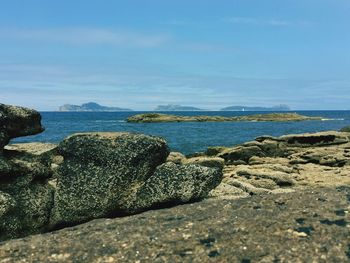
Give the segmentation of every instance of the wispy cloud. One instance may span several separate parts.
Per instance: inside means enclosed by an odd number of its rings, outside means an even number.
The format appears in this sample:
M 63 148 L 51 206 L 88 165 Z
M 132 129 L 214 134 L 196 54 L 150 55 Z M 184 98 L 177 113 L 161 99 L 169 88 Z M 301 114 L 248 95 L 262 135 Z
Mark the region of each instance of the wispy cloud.
M 312 25 L 313 23 L 309 21 L 296 21 L 288 20 L 277 18 L 264 18 L 244 17 L 229 17 L 222 20 L 225 22 L 235 24 L 241 24 L 259 26 L 268 26 L 283 27 Z
M 170 36 L 165 34 L 149 34 L 123 30 L 99 28 L 90 28 L 68 27 L 66 28 L 38 29 L 3 28 L 0 28 L 0 38 L 2 41 L 7 40 L 22 40 L 39 42 L 60 43 L 74 45 L 111 45 L 120 46 L 143 47 L 157 47 L 163 45 L 169 40 Z

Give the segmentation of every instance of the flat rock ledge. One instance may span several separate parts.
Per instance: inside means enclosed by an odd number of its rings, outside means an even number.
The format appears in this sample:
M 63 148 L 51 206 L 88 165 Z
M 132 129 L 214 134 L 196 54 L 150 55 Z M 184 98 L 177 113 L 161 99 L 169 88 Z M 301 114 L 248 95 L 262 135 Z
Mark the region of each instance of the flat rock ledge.
M 237 200 L 208 200 L 196 203 L 178 206 L 170 209 L 156 210 L 124 218 L 94 220 L 88 223 L 54 232 L 10 241 L 0 244 L 0 262 L 310 262 L 350 262 L 350 215 L 349 211 L 350 199 L 350 189 L 346 187 L 310 189 L 293 193 L 274 195 L 258 196 Z
M 144 114 L 138 114 L 127 118 L 127 122 L 134 123 L 150 123 L 173 122 L 230 122 L 249 121 L 253 122 L 264 121 L 276 121 L 280 122 L 297 121 L 322 120 L 322 117 L 313 117 L 305 116 L 295 113 L 274 113 L 260 114 L 240 116 L 231 117 L 217 116 L 207 116 L 203 115 L 193 116 L 186 116 L 166 114 L 154 113 L 148 113 Z

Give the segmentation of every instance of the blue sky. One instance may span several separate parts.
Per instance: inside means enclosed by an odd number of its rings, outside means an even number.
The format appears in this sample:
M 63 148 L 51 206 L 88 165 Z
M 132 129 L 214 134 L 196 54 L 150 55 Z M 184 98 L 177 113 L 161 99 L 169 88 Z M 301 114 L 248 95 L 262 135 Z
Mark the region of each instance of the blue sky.
M 62 0 L 58 1 L 36 0 L 0 0 L 0 102 L 21 105 L 43 110 L 56 110 L 59 105 L 67 103 L 78 104 L 93 101 L 106 105 L 132 108 L 138 110 L 150 110 L 160 104 L 174 104 L 191 105 L 209 109 L 217 109 L 229 105 L 268 106 L 284 103 L 295 109 L 350 109 L 350 1 L 346 0 L 196 0 L 149 0 L 145 1 L 133 0 Z

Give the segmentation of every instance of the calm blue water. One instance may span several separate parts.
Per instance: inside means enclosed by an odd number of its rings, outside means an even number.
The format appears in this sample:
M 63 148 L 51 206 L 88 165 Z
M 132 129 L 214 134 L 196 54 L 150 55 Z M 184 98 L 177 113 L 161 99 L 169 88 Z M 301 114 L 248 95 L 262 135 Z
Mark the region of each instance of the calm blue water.
M 34 136 L 30 136 L 16 139 L 12 142 L 31 142 L 35 141 L 57 143 L 70 134 L 78 132 L 99 131 L 128 131 L 161 136 L 167 140 L 172 151 L 179 151 L 187 154 L 199 151 L 203 151 L 210 146 L 231 146 L 252 140 L 257 136 L 266 135 L 280 136 L 286 134 L 296 133 L 315 132 L 329 130 L 338 130 L 345 126 L 350 125 L 350 111 L 298 111 L 298 113 L 310 116 L 319 116 L 335 120 L 319 121 L 291 122 L 240 122 L 202 123 L 198 122 L 190 123 L 164 123 L 142 124 L 126 123 L 125 119 L 129 116 L 143 112 L 42 112 L 42 122 L 46 129 L 44 133 Z M 212 112 L 172 112 L 172 114 L 191 115 L 210 115 L 233 116 L 261 113 L 261 112 Z

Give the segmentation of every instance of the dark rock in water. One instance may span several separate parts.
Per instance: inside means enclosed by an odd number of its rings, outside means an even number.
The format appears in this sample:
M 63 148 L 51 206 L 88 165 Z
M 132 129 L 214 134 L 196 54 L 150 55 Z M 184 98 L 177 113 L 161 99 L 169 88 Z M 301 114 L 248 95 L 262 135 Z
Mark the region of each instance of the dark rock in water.
M 8 143 L 11 138 L 13 138 L 41 133 L 44 129 L 41 124 L 41 116 L 37 111 L 21 107 L 0 104 L 0 147 L 4 146 Z
M 350 222 L 349 214 L 341 218 L 334 213 L 334 209 L 348 209 L 349 203 L 346 196 L 350 194 L 349 188 L 337 189 L 322 188 L 278 195 L 255 196 L 238 200 L 211 200 L 179 206 L 169 209 L 150 211 L 137 215 L 123 218 L 94 220 L 88 223 L 50 233 L 5 242 L 0 245 L 0 261 L 5 262 L 165 262 L 325 262 L 348 262 L 350 258 L 349 247 L 350 228 L 331 222 Z M 301 217 L 303 224 L 299 225 Z
M 347 127 L 343 127 L 340 131 L 341 132 L 350 132 L 350 126 L 345 126 Z
M 88 133 L 84 134 L 77 134 L 67 138 L 59 146 L 59 151 L 65 159 L 58 171 L 57 186 L 54 201 L 55 204 L 52 212 L 51 219 L 53 225 L 63 225 L 80 223 L 92 219 L 123 212 L 134 199 L 137 190 L 154 172 L 157 166 L 164 163 L 169 153 L 166 143 L 163 139 L 139 134 L 117 133 Z
M 138 191 L 136 195 L 135 201 L 129 209 L 132 211 L 145 210 L 145 208 L 166 206 L 185 203 L 192 201 L 200 200 L 208 196 L 208 193 L 214 188 L 219 185 L 222 179 L 222 174 L 221 170 L 192 164 L 186 165 L 177 165 L 171 162 L 168 162 L 158 167 L 155 172 Z

